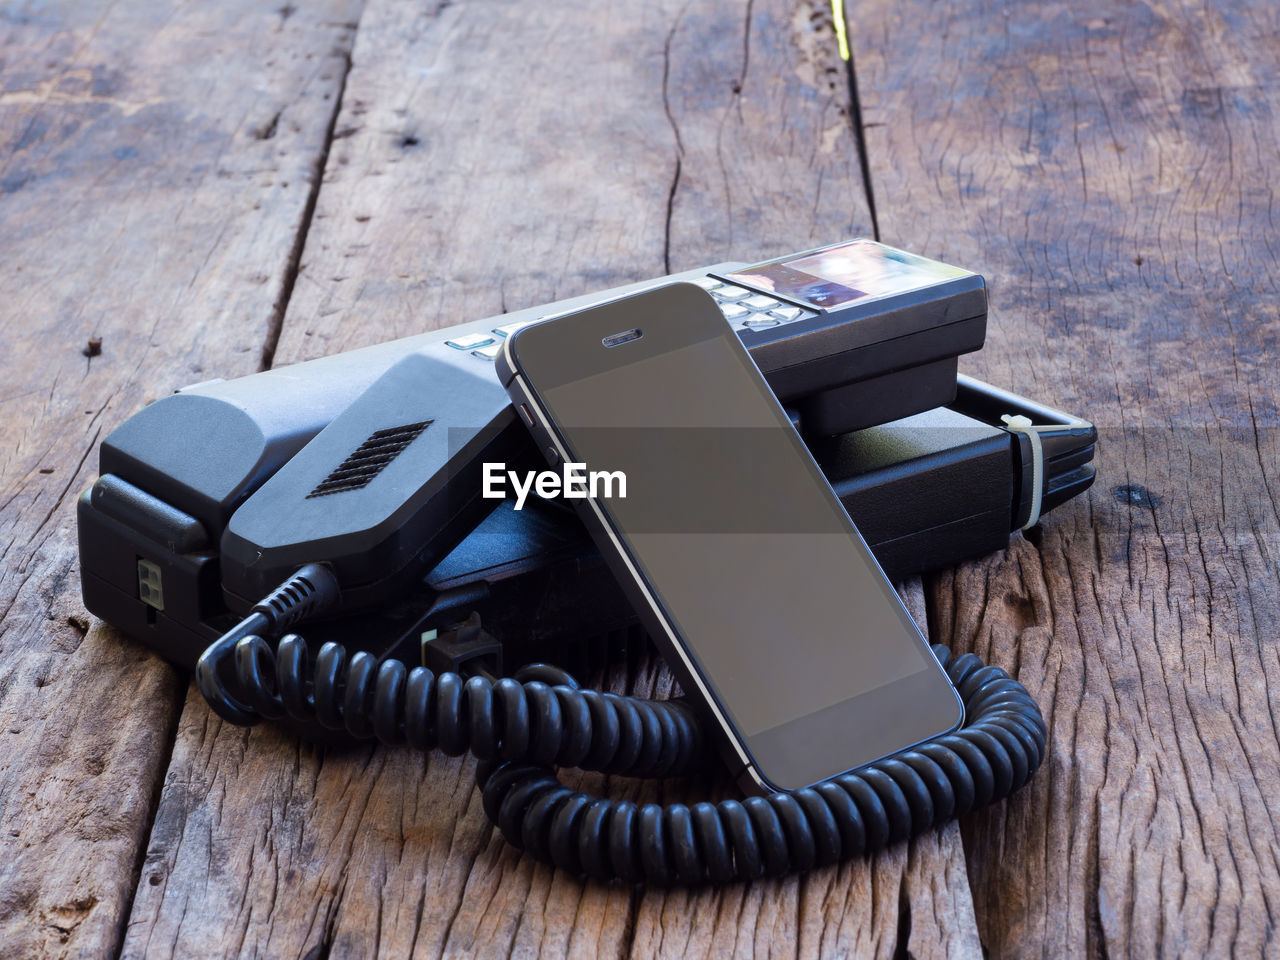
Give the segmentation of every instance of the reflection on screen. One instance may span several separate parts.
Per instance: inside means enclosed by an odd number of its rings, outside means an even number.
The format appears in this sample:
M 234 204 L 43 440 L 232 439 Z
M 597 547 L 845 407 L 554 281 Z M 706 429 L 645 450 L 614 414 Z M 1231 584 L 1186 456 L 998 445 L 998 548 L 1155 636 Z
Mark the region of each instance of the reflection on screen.
M 603 502 L 643 573 L 741 732 L 749 737 L 927 668 L 925 649 L 913 624 L 817 468 L 757 374 L 742 367 L 750 361 L 730 348 L 728 334 L 545 390 L 542 394 L 574 457 L 592 470 L 624 470 L 628 497 Z
M 894 295 L 929 286 L 964 275 L 967 271 L 923 258 L 869 240 L 856 240 L 826 248 L 803 257 L 761 264 L 727 276 L 732 279 L 822 308 L 828 308 L 864 300 Z

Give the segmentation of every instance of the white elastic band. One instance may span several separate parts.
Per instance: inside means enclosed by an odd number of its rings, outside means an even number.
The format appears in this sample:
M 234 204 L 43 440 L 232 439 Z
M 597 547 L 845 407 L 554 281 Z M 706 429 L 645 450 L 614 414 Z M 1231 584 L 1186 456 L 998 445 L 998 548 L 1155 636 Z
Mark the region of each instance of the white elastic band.
M 1027 530 L 1036 524 L 1040 517 L 1044 476 L 1044 459 L 1040 431 L 1058 431 L 1063 429 L 1062 424 L 1044 425 L 1036 425 L 1025 415 L 1005 415 L 1000 418 L 1010 432 L 1023 434 L 1028 437 L 1032 452 L 1032 495 L 1029 514 L 1026 522 L 1020 529 Z

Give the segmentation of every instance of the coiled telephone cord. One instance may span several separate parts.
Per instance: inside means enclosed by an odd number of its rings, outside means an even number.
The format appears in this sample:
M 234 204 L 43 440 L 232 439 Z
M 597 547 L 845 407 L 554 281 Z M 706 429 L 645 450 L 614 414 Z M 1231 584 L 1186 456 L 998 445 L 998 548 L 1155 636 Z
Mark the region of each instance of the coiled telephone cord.
M 337 599 L 336 581 L 326 568 L 308 564 L 203 653 L 196 670 L 197 685 L 216 713 L 233 723 L 247 725 L 286 715 L 360 738 L 478 757 L 484 810 L 509 843 L 575 875 L 660 885 L 719 884 L 810 869 L 878 850 L 1009 795 L 1027 783 L 1045 756 L 1046 728 L 1040 710 L 1024 687 L 999 668 L 985 665 L 972 653 L 956 658 L 941 644 L 932 648 L 965 702 L 966 723 L 957 731 L 808 789 L 716 803 L 644 805 L 593 797 L 562 785 L 554 773 L 557 766 L 642 777 L 680 776 L 707 761 L 697 714 L 682 700 L 656 701 L 583 689 L 565 671 L 542 664 L 524 668 L 513 678 L 491 679 L 413 667 L 325 643 L 312 665 L 305 640 L 290 632 L 272 650 L 262 635 L 273 635 Z

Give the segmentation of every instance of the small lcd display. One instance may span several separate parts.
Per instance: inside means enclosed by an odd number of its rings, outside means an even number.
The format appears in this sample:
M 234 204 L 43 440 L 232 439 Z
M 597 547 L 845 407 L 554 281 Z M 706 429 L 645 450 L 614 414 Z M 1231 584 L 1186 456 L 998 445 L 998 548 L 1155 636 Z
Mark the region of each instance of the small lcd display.
M 900 294 L 966 275 L 967 271 L 921 257 L 868 240 L 854 240 L 788 259 L 766 262 L 726 276 L 730 279 L 823 309 Z

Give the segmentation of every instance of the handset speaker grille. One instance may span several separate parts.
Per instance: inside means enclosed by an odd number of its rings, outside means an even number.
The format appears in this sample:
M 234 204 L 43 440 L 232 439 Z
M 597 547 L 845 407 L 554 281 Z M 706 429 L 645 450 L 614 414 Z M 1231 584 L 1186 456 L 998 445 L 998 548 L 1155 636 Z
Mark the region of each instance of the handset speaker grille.
M 350 455 L 344 460 L 307 495 L 308 499 L 361 489 L 366 486 L 384 470 L 401 452 L 430 426 L 433 421 L 429 420 L 380 430 L 373 433 Z

